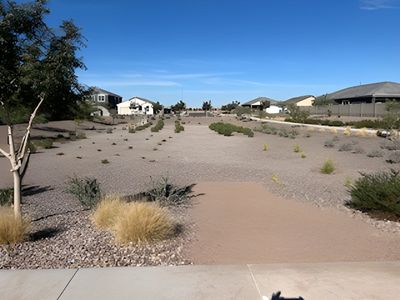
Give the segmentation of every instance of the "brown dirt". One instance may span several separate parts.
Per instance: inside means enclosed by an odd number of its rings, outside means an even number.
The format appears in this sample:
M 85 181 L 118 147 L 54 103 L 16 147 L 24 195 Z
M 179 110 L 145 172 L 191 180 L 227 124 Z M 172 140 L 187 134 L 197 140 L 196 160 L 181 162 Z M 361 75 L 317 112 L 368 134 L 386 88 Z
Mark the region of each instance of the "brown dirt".
M 191 215 L 196 226 L 196 240 L 191 246 L 187 254 L 198 264 L 268 263 L 279 262 L 322 262 L 345 261 L 391 260 L 398 260 L 400 256 L 399 244 L 400 236 L 386 233 L 348 215 L 332 209 L 322 209 L 308 204 L 280 198 L 270 193 L 258 183 L 227 183 L 215 182 L 198 184 L 195 191 L 206 194 L 199 198 L 191 211 Z

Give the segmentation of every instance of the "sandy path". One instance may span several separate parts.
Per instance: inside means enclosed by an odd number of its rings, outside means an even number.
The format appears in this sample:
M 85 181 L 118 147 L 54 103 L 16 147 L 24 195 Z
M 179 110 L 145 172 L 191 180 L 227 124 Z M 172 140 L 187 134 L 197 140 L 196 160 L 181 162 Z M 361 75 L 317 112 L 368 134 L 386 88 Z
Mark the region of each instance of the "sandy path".
M 324 210 L 308 204 L 282 199 L 269 193 L 261 184 L 251 183 L 213 183 L 197 184 L 196 191 L 205 195 L 197 198 L 196 204 L 191 211 L 193 220 L 196 225 L 196 241 L 191 245 L 188 255 L 198 264 L 264 263 L 277 262 L 323 262 L 346 261 L 393 260 L 400 259 L 400 235 L 381 232 L 372 226 L 345 214 L 331 209 Z

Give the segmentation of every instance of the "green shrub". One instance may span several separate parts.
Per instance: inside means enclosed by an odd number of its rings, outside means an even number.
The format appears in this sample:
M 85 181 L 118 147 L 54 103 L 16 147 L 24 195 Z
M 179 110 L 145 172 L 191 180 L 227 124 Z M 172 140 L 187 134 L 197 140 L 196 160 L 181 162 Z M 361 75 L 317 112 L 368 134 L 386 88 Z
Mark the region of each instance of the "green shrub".
M 184 125 L 183 127 L 178 119 L 176 122 L 175 120 L 175 133 L 181 133 L 179 132 L 184 131 Z
M 84 207 L 88 208 L 92 208 L 96 206 L 101 197 L 101 192 L 100 185 L 95 178 L 86 177 L 84 178 L 72 177 L 74 178 L 70 178 L 67 184 L 66 192 L 76 197 L 81 203 Z
M 163 129 L 164 125 L 164 121 L 161 119 L 160 119 L 155 126 L 151 128 L 151 132 L 158 132 Z
M 392 171 L 381 172 L 373 174 L 369 174 L 361 173 L 361 177 L 351 186 L 350 191 L 351 199 L 347 204 L 351 207 L 364 212 L 386 212 L 394 215 L 398 217 L 400 216 L 400 180 L 399 171 L 391 170 Z
M 333 148 L 335 145 L 335 143 L 333 139 L 328 139 L 330 140 L 326 140 L 324 143 L 324 147 L 331 148 Z
M 333 164 L 332 160 L 326 160 L 320 170 L 321 173 L 324 174 L 330 174 L 334 172 L 335 170 L 334 164 Z
M 192 195 L 194 185 L 182 186 L 178 186 L 170 182 L 169 177 L 163 177 L 157 180 L 151 180 L 150 184 L 152 187 L 147 191 L 136 195 L 133 197 L 137 200 L 144 200 L 150 202 L 158 202 L 161 206 L 170 207 L 188 206 L 190 203 L 190 199 L 195 196 Z
M 4 189 L 0 189 L 0 206 L 8 206 L 12 204 L 13 200 L 13 188 L 6 188 Z
M 209 125 L 209 128 L 214 131 L 215 131 L 219 134 L 226 136 L 232 136 L 233 132 L 241 133 L 248 136 L 248 137 L 252 137 L 254 136 L 254 132 L 249 128 L 244 127 L 235 125 L 230 123 L 216 122 L 218 123 L 213 123 Z
M 36 140 L 32 141 L 33 146 L 39 148 L 47 149 L 51 149 L 53 146 L 53 141 L 50 139 L 43 139 L 39 140 Z

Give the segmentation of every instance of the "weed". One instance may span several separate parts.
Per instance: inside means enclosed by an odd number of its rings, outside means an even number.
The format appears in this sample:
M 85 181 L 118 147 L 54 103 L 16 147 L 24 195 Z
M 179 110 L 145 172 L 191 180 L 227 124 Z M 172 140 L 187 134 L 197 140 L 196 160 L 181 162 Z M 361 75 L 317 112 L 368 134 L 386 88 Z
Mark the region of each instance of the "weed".
M 160 119 L 155 126 L 151 128 L 151 132 L 158 132 L 163 129 L 164 125 L 164 121 L 161 119 Z
M 0 206 L 8 206 L 12 204 L 13 200 L 13 188 L 6 188 L 4 189 L 0 189 Z
M 306 157 L 306 156 L 303 152 L 301 155 L 302 160 L 303 159 L 307 158 Z
M 331 148 L 333 148 L 335 145 L 334 141 L 330 139 L 331 140 L 326 140 L 324 143 L 324 147 Z
M 133 149 L 133 146 L 129 146 L 128 149 Z
M 333 164 L 332 160 L 326 160 L 320 170 L 321 173 L 324 174 L 330 174 L 334 172 L 335 170 L 334 164 Z
M 101 149 L 97 149 L 98 152 L 101 152 L 103 150 Z
M 116 144 L 114 141 L 111 145 L 115 146 Z
M 350 189 L 351 188 L 353 184 L 353 180 L 350 178 L 352 177 L 346 176 L 344 182 L 344 186 L 348 189 Z
M 62 156 L 65 154 L 63 152 L 60 152 L 55 155 Z
M 44 139 L 40 140 L 36 140 L 32 141 L 33 146 L 37 147 L 38 148 L 49 149 L 53 148 L 53 141 L 50 139 Z
M 108 159 L 104 159 L 100 161 L 102 162 L 100 163 L 105 164 L 109 164 L 109 163 Z
M 353 150 L 353 144 L 349 143 L 345 143 L 341 145 L 340 146 L 338 150 L 338 151 L 343 152 L 348 152 Z
M 92 216 L 95 223 L 98 227 L 103 228 L 110 228 L 114 225 L 117 218 L 121 214 L 124 209 L 124 205 L 127 204 L 121 200 L 120 197 L 113 195 L 108 195 L 98 203 L 94 212 Z
M 81 204 L 87 208 L 93 208 L 97 204 L 101 197 L 101 190 L 99 184 L 95 178 L 85 177 L 86 178 L 71 177 L 67 183 L 66 192 L 76 197 L 81 203 Z
M 284 185 L 280 180 L 278 177 L 278 175 L 274 173 L 271 177 L 271 180 L 277 184 L 282 186 L 283 185 Z
M 400 151 L 393 151 L 389 156 L 387 160 L 385 160 L 389 163 L 396 164 L 400 163 Z
M 263 151 L 268 151 L 269 149 L 269 145 L 268 144 L 264 144 L 263 147 Z
M 82 159 L 82 157 L 80 156 L 76 156 L 77 159 Z
M 112 134 L 113 133 L 113 129 L 111 128 L 107 128 L 106 131 L 107 134 Z
M 300 153 L 302 151 L 300 145 L 296 144 L 294 147 L 294 150 L 292 150 L 296 153 Z

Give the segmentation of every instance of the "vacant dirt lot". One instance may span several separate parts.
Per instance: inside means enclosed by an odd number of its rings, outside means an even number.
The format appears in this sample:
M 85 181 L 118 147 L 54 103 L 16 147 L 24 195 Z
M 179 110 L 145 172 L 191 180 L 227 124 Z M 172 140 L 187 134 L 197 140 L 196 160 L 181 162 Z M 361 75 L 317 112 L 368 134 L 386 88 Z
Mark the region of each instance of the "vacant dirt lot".
M 242 135 L 224 137 L 208 129 L 207 125 L 223 118 L 183 118 L 185 132 L 174 134 L 174 119 L 166 120 L 166 126 L 158 133 L 151 133 L 149 129 L 133 134 L 123 129 L 124 125 L 117 125 L 111 134 L 105 133 L 105 126 L 95 124 L 96 130 L 86 130 L 87 139 L 62 144 L 56 143 L 55 148 L 41 151 L 32 156 L 30 167 L 25 179 L 26 191 L 23 208 L 35 221 L 33 231 L 53 228 L 54 234 L 38 242 L 29 241 L 18 246 L 13 250 L 2 248 L 2 254 L 9 253 L 0 260 L 0 267 L 59 267 L 152 264 L 171 264 L 188 263 L 182 251 L 189 244 L 188 240 L 196 239 L 196 230 L 191 230 L 192 220 L 187 220 L 189 230 L 184 238 L 180 238 L 169 245 L 159 245 L 158 253 L 163 252 L 162 257 L 149 261 L 144 258 L 154 250 L 144 249 L 138 252 L 133 248 L 101 248 L 94 241 L 101 239 L 101 244 L 112 243 L 110 236 L 105 238 L 91 225 L 87 212 L 81 212 L 79 203 L 64 191 L 66 179 L 72 175 L 97 177 L 106 193 L 131 194 L 146 190 L 151 177 L 167 176 L 176 184 L 187 184 L 209 182 L 256 182 L 270 193 L 290 201 L 307 203 L 315 213 L 317 208 L 323 214 L 327 208 L 346 213 L 339 218 L 357 219 L 371 230 L 378 226 L 388 233 L 376 240 L 382 239 L 393 244 L 392 235 L 398 235 L 399 224 L 391 222 L 375 221 L 345 208 L 343 204 L 348 198 L 344 182 L 358 177 L 360 171 L 368 172 L 395 167 L 385 162 L 388 152 L 382 158 L 370 158 L 364 153 L 339 152 L 338 147 L 344 143 L 351 143 L 367 152 L 379 148 L 381 140 L 375 137 L 348 137 L 341 135 L 333 148 L 324 148 L 324 142 L 335 135 L 330 132 L 309 132 L 305 129 L 295 128 L 299 133 L 296 139 L 292 139 L 258 133 L 252 139 Z M 0 187 L 10 187 L 12 183 L 7 159 L 0 157 Z M 35 130 L 35 135 L 58 134 L 51 131 L 51 127 L 68 127 L 73 130 L 75 125 L 71 121 L 60 124 L 46 124 L 46 130 Z M 331 175 L 321 174 L 319 170 L 326 159 L 332 159 L 337 170 Z M 230 118 L 229 121 L 249 127 L 260 126 L 257 122 L 240 122 Z M 376 259 L 380 254 L 365 244 L 360 244 L 372 249 L 365 259 Z M 99 256 L 106 256 L 107 250 L 117 257 L 99 262 Z M 292 151 L 297 143 L 307 158 L 301 158 L 300 154 Z M 193 208 L 196 216 L 196 209 L 201 209 L 202 197 L 198 197 Z M 0 143 L 5 143 L 4 126 L 0 131 Z M 390 247 L 388 257 L 394 257 L 398 250 Z M 360 237 L 369 232 L 366 228 L 361 228 Z M 130 259 L 124 260 L 128 253 L 135 253 Z M 269 151 L 262 151 L 265 143 L 269 146 Z M 101 164 L 102 159 L 107 159 L 110 164 Z M 72 252 L 74 259 L 66 259 Z M 336 260 L 330 254 L 327 260 Z M 84 124 L 90 129 L 93 124 Z M 264 223 L 271 224 L 267 217 Z M 303 260 L 300 255 L 295 261 Z M 94 242 L 91 247 L 87 240 Z M 246 196 L 241 201 L 246 202 Z

